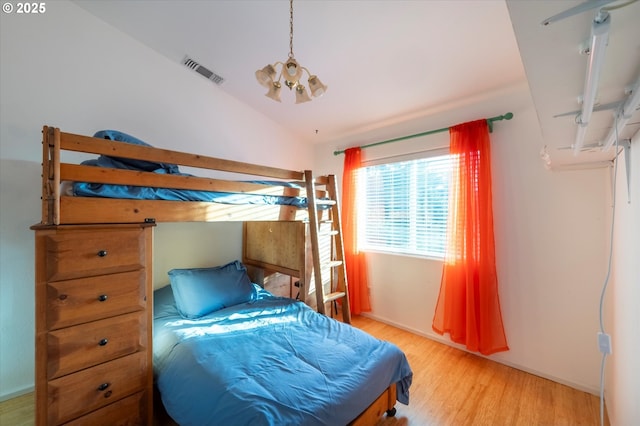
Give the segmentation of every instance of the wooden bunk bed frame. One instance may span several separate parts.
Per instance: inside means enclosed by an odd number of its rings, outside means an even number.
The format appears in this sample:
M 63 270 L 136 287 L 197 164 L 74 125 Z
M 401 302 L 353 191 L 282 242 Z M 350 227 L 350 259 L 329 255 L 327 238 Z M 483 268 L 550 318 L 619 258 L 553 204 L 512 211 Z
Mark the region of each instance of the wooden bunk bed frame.
M 104 168 L 65 163 L 61 163 L 61 151 L 70 151 L 175 164 L 209 170 L 228 172 L 303 183 L 305 176 L 304 172 L 268 167 L 198 155 L 125 143 L 61 132 L 59 129 L 45 126 L 43 130 L 43 154 L 42 225 L 106 223 L 138 223 L 146 221 L 166 222 L 211 221 L 245 221 L 253 218 L 246 213 L 247 205 L 230 205 L 204 202 L 186 201 L 137 200 L 66 196 L 60 192 L 61 181 L 79 181 L 112 184 L 162 187 L 167 188 L 230 192 L 254 192 L 273 193 L 274 186 L 244 182 L 188 176 L 165 175 L 148 172 Z M 277 206 L 256 206 L 261 220 L 296 220 L 294 208 L 281 209 Z M 296 195 L 290 188 L 284 195 Z
M 43 126 L 42 196 L 42 223 L 32 226 L 35 231 L 47 231 L 62 226 L 146 224 L 146 226 L 162 222 L 275 221 L 308 222 L 315 282 L 322 288 L 322 281 L 318 243 L 322 221 L 321 206 L 328 205 L 329 215 L 325 220 L 332 224 L 333 246 L 339 260 L 344 259 L 335 176 L 313 176 L 311 171 L 296 171 L 120 142 L 63 132 L 56 127 Z M 240 193 L 259 193 L 290 196 L 306 196 L 308 205 L 306 209 L 289 206 L 259 205 L 233 205 L 207 202 L 144 200 L 68 196 L 61 192 L 61 183 L 66 182 L 84 182 Z M 303 189 L 229 180 L 107 168 L 66 163 L 61 158 L 64 151 L 76 152 L 173 164 L 213 171 L 233 173 L 246 176 L 297 183 Z M 353 425 L 374 425 L 386 411 L 389 416 L 395 415 L 396 384 L 392 384 L 354 421 Z M 318 312 L 324 313 L 325 305 L 337 299 L 342 299 L 342 314 L 344 322 L 350 322 L 346 276 L 343 262 L 337 261 L 335 266 L 339 266 L 337 291 L 326 295 L 321 291 L 316 291 Z M 272 271 L 305 278 L 304 255 L 285 262 L 243 257 L 243 262 Z M 36 344 L 42 344 L 41 336 L 46 320 L 36 318 Z M 46 372 L 36 374 L 36 382 L 46 381 Z M 42 286 L 44 273 L 39 277 L 37 271 L 36 286 Z M 36 406 L 37 410 L 45 407 L 47 395 Z M 40 258 L 35 264 L 40 268 L 46 268 Z M 46 362 L 43 354 L 35 357 L 40 362 Z M 43 296 L 42 290 L 36 290 L 36 297 Z M 146 407 L 151 412 L 152 403 L 150 399 Z M 36 389 L 44 390 L 43 385 L 36 383 Z M 35 303 L 45 309 L 41 301 Z M 45 424 L 42 417 L 37 424 Z

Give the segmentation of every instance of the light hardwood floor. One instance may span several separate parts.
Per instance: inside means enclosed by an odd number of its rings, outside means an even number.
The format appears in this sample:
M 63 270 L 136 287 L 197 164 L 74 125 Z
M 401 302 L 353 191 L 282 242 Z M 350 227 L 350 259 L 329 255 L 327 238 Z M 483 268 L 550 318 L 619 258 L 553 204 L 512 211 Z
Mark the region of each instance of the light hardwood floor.
M 379 338 L 393 342 L 405 352 L 414 373 L 409 407 L 398 403 L 396 417 L 380 419 L 377 426 L 459 426 L 467 425 L 480 426 L 521 425 L 525 426 L 540 425 L 599 425 L 599 401 L 596 396 L 511 368 L 365 317 L 358 316 L 353 318 L 353 325 Z M 33 394 L 29 394 L 0 403 L 0 426 L 30 426 L 34 424 L 34 405 Z
M 352 324 L 379 338 L 395 343 L 405 352 L 414 373 L 413 383 L 410 389 L 410 405 L 406 406 L 398 403 L 396 418 L 383 418 L 377 426 L 406 425 L 416 426 L 437 425 L 492 425 L 526 426 L 537 425 L 599 425 L 599 399 L 595 396 L 521 371 L 370 319 L 360 316 L 353 318 Z

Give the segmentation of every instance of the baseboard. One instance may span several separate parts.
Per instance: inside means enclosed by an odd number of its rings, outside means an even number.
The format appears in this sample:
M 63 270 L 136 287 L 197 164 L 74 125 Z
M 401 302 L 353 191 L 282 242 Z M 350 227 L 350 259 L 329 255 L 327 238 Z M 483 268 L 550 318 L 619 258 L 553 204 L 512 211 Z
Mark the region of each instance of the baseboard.
M 503 360 L 485 356 L 476 352 L 470 351 L 463 346 L 455 343 L 442 336 L 435 334 L 429 334 L 393 321 L 383 317 L 381 317 L 369 312 L 361 315 L 395 327 L 432 340 L 490 360 L 528 373 L 540 377 L 553 381 L 560 384 L 568 386 L 574 389 L 598 396 L 600 391 L 598 388 L 592 388 L 556 377 L 518 364 Z
M 13 392 L 0 395 L 0 402 L 3 402 L 20 396 L 34 392 L 34 386 L 30 386 L 14 392 Z

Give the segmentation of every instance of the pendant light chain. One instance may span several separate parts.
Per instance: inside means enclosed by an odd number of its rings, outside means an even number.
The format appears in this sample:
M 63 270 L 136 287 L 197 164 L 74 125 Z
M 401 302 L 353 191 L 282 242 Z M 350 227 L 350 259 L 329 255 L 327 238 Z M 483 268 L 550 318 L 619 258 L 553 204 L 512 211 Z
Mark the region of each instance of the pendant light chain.
M 290 47 L 289 58 L 294 58 L 293 49 L 293 0 L 290 0 Z

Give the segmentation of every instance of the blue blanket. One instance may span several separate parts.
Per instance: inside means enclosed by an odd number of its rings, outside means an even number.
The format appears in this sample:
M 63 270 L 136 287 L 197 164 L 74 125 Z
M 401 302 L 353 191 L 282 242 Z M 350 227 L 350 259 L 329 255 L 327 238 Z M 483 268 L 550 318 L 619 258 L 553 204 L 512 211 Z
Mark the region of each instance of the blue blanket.
M 345 425 L 355 418 L 391 384 L 397 383 L 397 400 L 408 405 L 412 372 L 404 354 L 397 346 L 377 339 L 353 327 L 319 314 L 301 302 L 274 296 L 256 286 L 256 297 L 250 302 L 219 310 L 197 320 L 185 320 L 176 310 L 170 285 L 154 292 L 154 370 L 164 406 L 173 419 L 181 425 Z
M 274 195 L 264 194 L 241 193 L 189 190 L 180 189 L 107 184 L 84 182 L 73 182 L 73 195 L 85 197 L 96 197 L 126 199 L 153 200 L 186 201 L 199 201 L 241 205 L 249 204 L 270 205 L 289 205 L 301 208 L 307 208 L 307 197 Z M 81 163 L 85 165 L 143 171 L 144 169 L 125 165 L 109 157 L 102 156 L 98 159 L 87 160 Z M 264 181 L 246 181 L 253 183 L 291 187 L 295 186 L 286 182 Z M 167 174 L 185 176 L 193 176 L 177 171 L 169 172 L 165 169 L 159 168 L 151 172 L 154 173 Z
M 307 201 L 305 197 L 223 192 L 190 190 L 150 187 L 144 187 L 132 185 L 119 185 L 84 182 L 73 182 L 73 195 L 85 197 L 96 197 L 126 199 L 184 201 L 198 201 L 240 205 L 249 204 L 272 205 L 288 205 L 303 208 L 307 208 Z M 161 163 L 150 161 L 102 155 L 97 158 L 81 162 L 85 165 L 174 175 L 187 176 L 192 176 L 181 172 L 177 164 Z M 103 139 L 148 147 L 153 146 L 135 137 L 117 130 L 101 130 L 94 134 L 94 138 Z M 299 187 L 287 182 L 280 182 L 252 181 L 258 183 L 276 186 L 291 187 Z

